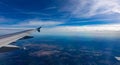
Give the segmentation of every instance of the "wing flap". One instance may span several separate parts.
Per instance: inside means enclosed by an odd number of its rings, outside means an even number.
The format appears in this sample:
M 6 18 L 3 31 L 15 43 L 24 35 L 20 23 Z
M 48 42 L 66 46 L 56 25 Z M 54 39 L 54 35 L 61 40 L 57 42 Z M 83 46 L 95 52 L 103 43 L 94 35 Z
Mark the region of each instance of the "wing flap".
M 7 52 L 19 49 L 21 48 L 19 46 L 11 45 L 7 45 L 0 48 L 0 53 L 5 52 Z

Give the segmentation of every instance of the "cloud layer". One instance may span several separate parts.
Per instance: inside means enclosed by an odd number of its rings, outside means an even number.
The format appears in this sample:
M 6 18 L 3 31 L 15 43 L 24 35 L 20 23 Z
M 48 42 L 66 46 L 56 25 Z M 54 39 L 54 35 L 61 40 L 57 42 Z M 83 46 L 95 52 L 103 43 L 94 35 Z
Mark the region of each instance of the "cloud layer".
M 78 36 L 85 35 L 100 36 L 104 36 L 102 37 L 107 36 L 118 36 L 118 35 L 120 31 L 120 24 L 105 24 L 103 25 L 93 25 L 79 26 L 61 26 L 47 27 L 43 27 L 41 30 L 40 36 L 41 35 L 64 35 L 67 36 L 65 35 L 70 36 Z M 26 28 L 22 27 L 24 28 L 19 29 L 21 28 L 18 28 L 19 30 L 26 29 L 28 28 L 24 27 Z M 8 32 L 7 26 L 6 28 L 3 29 L 7 29 Z M 14 26 L 12 29 L 14 30 Z M 36 32 L 35 35 L 37 34 Z M 21 26 L 23 26 L 22 24 Z M 10 27 L 9 28 L 10 30 Z
M 59 26 L 52 28 L 43 28 L 41 32 L 41 35 L 67 35 L 71 36 L 71 35 L 75 36 L 84 35 L 92 35 L 95 36 L 93 35 L 98 36 L 104 36 L 102 37 L 106 36 L 110 36 L 117 35 L 117 37 L 120 31 L 120 25 L 118 24 L 107 24 L 105 25 L 94 25 L 80 26 Z

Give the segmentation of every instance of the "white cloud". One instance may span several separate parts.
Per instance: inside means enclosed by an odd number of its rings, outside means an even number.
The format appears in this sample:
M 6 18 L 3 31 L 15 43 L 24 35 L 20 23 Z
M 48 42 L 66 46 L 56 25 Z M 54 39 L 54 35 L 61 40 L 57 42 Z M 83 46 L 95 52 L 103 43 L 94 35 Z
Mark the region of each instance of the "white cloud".
M 79 26 L 62 26 L 48 27 L 50 28 L 46 27 L 43 27 L 41 30 L 40 36 L 41 35 L 65 35 L 72 36 L 70 35 L 77 36 L 83 35 L 98 36 L 104 36 L 102 37 L 107 36 L 119 36 L 120 32 L 120 24 L 105 24 L 103 25 L 93 25 Z M 22 29 L 15 27 L 17 28 L 12 28 L 13 30 L 16 29 L 22 30 L 23 28 L 21 28 Z M 0 28 L 3 29 L 11 29 L 9 28 L 5 27 L 7 28 Z M 20 25 L 23 26 L 23 25 L 24 24 Z M 24 28 L 24 29 L 28 29 L 26 28 Z M 32 24 L 27 24 L 30 25 Z M 36 25 L 35 23 L 34 25 Z
M 119 13 L 120 15 L 120 2 L 119 4 L 120 1 L 118 0 L 103 0 L 105 1 L 99 0 L 93 0 L 94 2 L 92 6 L 91 5 L 91 10 L 89 11 L 89 15 L 92 16 L 98 14 L 108 14 Z
M 120 14 L 120 0 L 70 0 L 69 4 L 65 5 L 67 6 L 62 9 L 72 12 L 71 13 L 71 14 L 77 17 L 89 17 L 101 14 L 116 14 L 114 13 Z
M 52 30 L 57 30 L 57 32 L 61 31 L 59 32 L 65 32 L 63 31 L 68 32 L 78 32 L 87 31 L 91 32 L 95 31 L 93 32 L 98 31 L 120 31 L 120 24 L 108 24 L 104 25 L 94 25 L 80 26 L 59 26 L 49 29 Z
M 17 24 L 11 26 L 54 26 L 62 24 L 64 24 L 64 22 L 52 21 L 48 21 L 36 20 L 32 20 L 24 22 Z
M 107 25 L 95 25 L 89 26 L 91 25 L 85 26 L 59 26 L 52 28 L 43 28 L 41 31 L 41 35 L 77 35 L 75 36 L 84 35 L 90 35 L 103 36 L 103 37 L 106 36 L 111 36 L 118 35 L 120 31 L 120 24 L 113 24 L 115 25 L 109 24 L 105 24 Z

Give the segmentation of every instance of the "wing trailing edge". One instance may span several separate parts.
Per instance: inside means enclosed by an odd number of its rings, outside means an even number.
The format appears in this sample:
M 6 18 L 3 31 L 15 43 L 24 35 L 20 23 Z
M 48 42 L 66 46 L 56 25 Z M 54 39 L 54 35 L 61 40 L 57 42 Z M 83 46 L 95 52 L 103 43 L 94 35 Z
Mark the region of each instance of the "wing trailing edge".
M 0 53 L 5 52 L 7 52 L 19 49 L 21 48 L 19 46 L 11 45 L 7 45 L 0 48 Z

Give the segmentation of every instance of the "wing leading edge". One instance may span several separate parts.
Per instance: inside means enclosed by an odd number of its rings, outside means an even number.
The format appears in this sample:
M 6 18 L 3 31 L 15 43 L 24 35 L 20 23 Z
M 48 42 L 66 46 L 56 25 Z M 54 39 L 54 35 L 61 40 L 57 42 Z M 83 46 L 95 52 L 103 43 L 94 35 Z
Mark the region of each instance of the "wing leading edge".
M 15 42 L 16 41 L 26 36 L 30 35 L 33 32 L 36 31 L 36 29 L 29 29 L 29 30 L 24 30 L 24 31 L 16 32 L 17 33 L 7 34 L 7 35 L 2 35 L 2 36 L 0 36 L 0 53 L 2 51 L 3 52 L 3 51 L 6 51 L 10 49 L 14 49 L 15 48 L 16 49 L 16 48 L 20 48 L 18 46 L 14 46 L 14 45 L 9 45 L 11 43 Z M 37 31 L 40 32 L 40 29 L 41 27 L 37 28 Z M 39 31 L 38 30 L 39 30 Z M 4 48 L 4 49 L 3 48 Z M 2 49 L 3 49 L 3 50 Z

